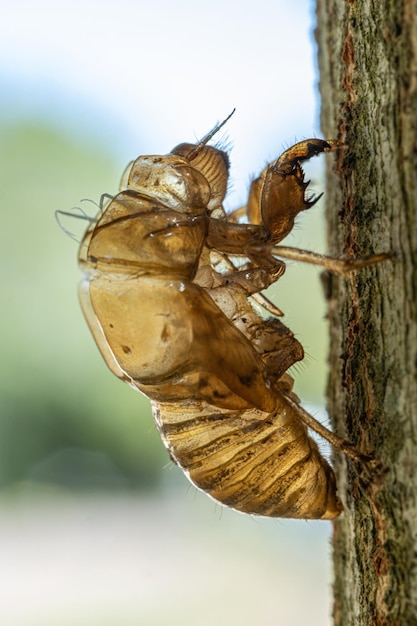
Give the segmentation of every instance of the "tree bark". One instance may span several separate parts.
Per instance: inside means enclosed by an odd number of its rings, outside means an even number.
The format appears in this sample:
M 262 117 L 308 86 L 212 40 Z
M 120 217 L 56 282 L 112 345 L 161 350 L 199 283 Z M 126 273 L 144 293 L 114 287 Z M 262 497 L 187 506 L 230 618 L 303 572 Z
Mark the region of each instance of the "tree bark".
M 331 339 L 328 407 L 335 431 L 353 441 L 362 452 L 374 451 L 384 470 L 366 472 L 337 451 L 334 458 L 340 495 L 346 510 L 334 525 L 334 623 L 338 626 L 417 626 L 417 146 L 417 0 L 317 0 L 317 31 L 322 109 L 323 137 L 339 139 L 346 145 L 328 170 L 327 208 L 329 252 L 336 256 L 360 257 L 384 251 L 394 251 L 394 258 L 376 266 L 353 273 L 348 278 L 330 277 L 329 314 Z

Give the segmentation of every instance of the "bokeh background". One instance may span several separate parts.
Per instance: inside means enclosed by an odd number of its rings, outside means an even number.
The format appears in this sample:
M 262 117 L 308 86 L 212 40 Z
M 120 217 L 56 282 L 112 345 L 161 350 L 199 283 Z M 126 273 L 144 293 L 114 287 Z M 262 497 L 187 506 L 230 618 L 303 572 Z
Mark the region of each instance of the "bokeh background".
M 289 145 L 310 136 L 320 136 L 314 36 L 314 4 L 311 0 L 178 2 L 115 0 L 0 0 L 0 58 L 1 337 L 0 386 L 0 623 L 6 626 L 137 626 L 190 625 L 327 626 L 331 614 L 330 523 L 255 519 L 226 510 L 196 491 L 170 462 L 154 426 L 148 401 L 114 378 L 106 368 L 84 322 L 77 300 L 77 246 L 57 225 L 53 212 L 79 206 L 84 197 L 98 202 L 102 192 L 115 193 L 124 166 L 139 154 L 164 154 L 181 141 L 195 141 L 236 107 L 225 133 L 231 143 L 232 181 L 227 208 L 243 205 L 250 178 Z M 323 415 L 327 343 L 324 301 L 317 269 L 291 263 L 272 295 L 309 355 L 295 370 L 296 389 L 313 415 Z M 323 206 L 319 204 L 301 219 L 286 244 L 325 251 Z M 313 191 L 322 191 L 323 156 L 309 165 Z

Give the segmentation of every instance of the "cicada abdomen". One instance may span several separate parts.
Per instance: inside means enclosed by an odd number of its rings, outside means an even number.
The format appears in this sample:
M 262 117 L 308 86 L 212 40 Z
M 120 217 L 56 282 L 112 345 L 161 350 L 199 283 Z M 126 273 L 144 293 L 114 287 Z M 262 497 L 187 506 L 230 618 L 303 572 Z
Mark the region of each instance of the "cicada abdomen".
M 238 411 L 220 410 L 206 403 L 190 401 L 181 406 L 176 403 L 152 403 L 155 420 L 172 459 L 182 468 L 194 485 L 203 490 L 218 502 L 245 513 L 274 517 L 312 519 L 333 519 L 339 515 L 343 507 L 336 494 L 336 485 L 332 468 L 321 455 L 315 442 L 308 436 L 306 428 L 291 406 L 279 397 L 274 411 L 268 414 L 254 408 Z

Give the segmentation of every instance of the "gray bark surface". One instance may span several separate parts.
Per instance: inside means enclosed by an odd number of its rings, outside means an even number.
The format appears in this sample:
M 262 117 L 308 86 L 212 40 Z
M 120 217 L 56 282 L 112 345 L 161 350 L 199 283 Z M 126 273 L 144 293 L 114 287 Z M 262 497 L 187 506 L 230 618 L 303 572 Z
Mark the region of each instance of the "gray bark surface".
M 396 257 L 379 265 L 356 272 L 347 278 L 332 276 L 328 285 L 330 330 L 331 336 L 328 407 L 335 431 L 353 441 L 362 452 L 374 451 L 384 470 L 367 472 L 336 451 L 335 464 L 340 494 L 346 510 L 334 525 L 334 621 L 337 626 L 417 626 L 417 151 L 417 2 L 404 0 L 317 0 L 317 37 L 318 45 L 323 137 L 342 140 L 347 146 L 340 150 L 335 160 L 329 159 L 327 203 L 329 253 L 335 256 L 360 257 L 391 250 Z

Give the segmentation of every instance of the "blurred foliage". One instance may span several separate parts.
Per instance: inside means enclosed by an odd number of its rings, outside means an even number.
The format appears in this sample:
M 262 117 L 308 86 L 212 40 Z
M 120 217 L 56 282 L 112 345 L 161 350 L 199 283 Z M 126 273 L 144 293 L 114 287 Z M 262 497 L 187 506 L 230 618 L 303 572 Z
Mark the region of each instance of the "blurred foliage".
M 38 480 L 79 487 L 155 487 L 167 459 L 150 415 L 149 402 L 112 377 L 103 364 L 81 314 L 76 293 L 79 276 L 76 264 L 77 244 L 60 230 L 54 218 L 55 209 L 68 210 L 84 196 L 99 201 L 101 193 L 116 191 L 122 165 L 116 166 L 99 147 L 82 144 L 55 130 L 32 123 L 24 123 L 0 129 L 0 182 L 3 223 L 0 236 L 2 260 L 0 269 L 3 298 L 1 314 L 0 413 L 0 486 L 23 480 Z
M 154 426 L 148 401 L 112 376 L 102 361 L 81 314 L 76 295 L 79 273 L 76 265 L 77 245 L 58 228 L 54 215 L 55 209 L 68 210 L 86 197 L 98 202 L 103 192 L 115 193 L 125 163 L 113 164 L 109 148 L 91 144 L 88 138 L 83 143 L 59 130 L 28 121 L 0 128 L 0 182 L 3 222 L 0 235 L 2 260 L 0 266 L 3 301 L 1 310 L 0 417 L 0 487 L 21 481 L 40 481 L 81 488 L 148 488 L 157 486 L 168 458 Z M 285 320 L 315 360 L 308 367 L 298 366 L 296 390 L 302 398 L 318 401 L 322 398 L 325 372 L 324 358 L 325 348 L 324 304 L 318 280 L 312 276 L 315 269 L 289 265 L 287 273 L 274 289 L 272 297 L 286 314 Z M 288 245 L 298 245 L 297 234 L 307 232 L 309 243 L 317 240 L 314 234 L 322 228 L 322 211 L 316 208 L 312 213 L 301 217 L 303 228 L 288 239 Z M 91 204 L 86 209 L 95 212 L 96 208 Z

